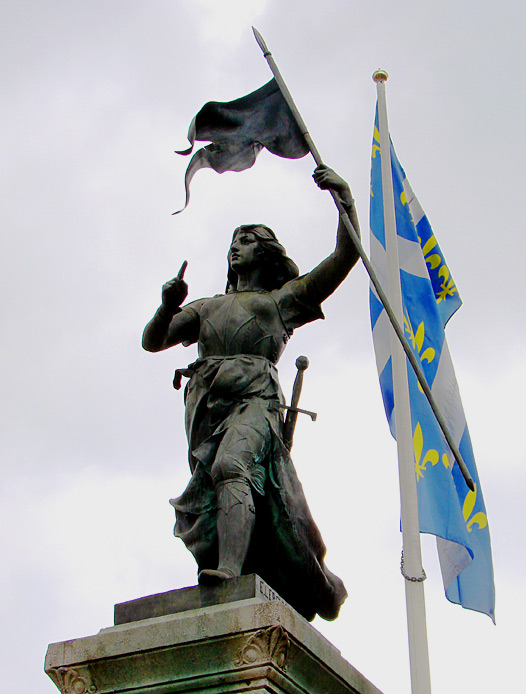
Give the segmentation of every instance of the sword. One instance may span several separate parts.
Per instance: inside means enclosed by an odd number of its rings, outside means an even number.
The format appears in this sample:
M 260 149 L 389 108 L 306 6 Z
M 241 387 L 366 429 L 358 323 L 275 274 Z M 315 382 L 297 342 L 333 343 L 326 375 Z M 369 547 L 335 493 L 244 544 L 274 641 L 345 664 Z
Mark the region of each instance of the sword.
M 294 382 L 291 402 L 291 406 L 280 405 L 280 408 L 287 410 L 286 417 L 283 428 L 283 441 L 287 449 L 290 451 L 292 447 L 293 437 L 297 419 L 298 413 L 306 414 L 310 416 L 312 421 L 316 421 L 317 413 L 298 408 L 298 405 L 302 387 L 304 371 L 308 368 L 309 364 L 307 357 L 303 356 L 299 356 L 296 360 L 297 373 Z

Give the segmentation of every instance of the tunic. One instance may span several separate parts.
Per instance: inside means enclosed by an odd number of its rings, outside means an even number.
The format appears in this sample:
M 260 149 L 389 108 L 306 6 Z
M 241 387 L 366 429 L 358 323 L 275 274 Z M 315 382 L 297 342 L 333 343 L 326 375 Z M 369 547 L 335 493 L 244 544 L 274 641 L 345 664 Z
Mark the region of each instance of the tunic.
M 178 388 L 181 374 L 190 377 L 185 389 L 185 423 L 189 446 L 190 482 L 181 496 L 170 501 L 176 510 L 175 536 L 181 537 L 196 559 L 199 569 L 216 568 L 218 560 L 216 520 L 217 502 L 212 476 L 217 451 L 226 432 L 240 423 L 249 425 L 255 432 L 253 444 L 248 436 L 245 455 L 236 457 L 237 474 L 248 481 L 252 489 L 255 508 L 255 526 L 242 574 L 257 573 L 303 616 L 311 621 L 317 613 L 326 619 L 335 619 L 347 594 L 342 581 L 328 570 L 324 563 L 325 547 L 319 531 L 313 520 L 289 453 L 282 440 L 283 415 L 279 405 L 284 403 L 275 365 L 294 329 L 323 316 L 308 275 L 287 282 L 282 288 L 271 291 L 234 292 L 190 303 L 176 317 L 188 337 L 185 344 L 198 341 L 199 359 L 187 369 L 176 372 L 174 384 Z

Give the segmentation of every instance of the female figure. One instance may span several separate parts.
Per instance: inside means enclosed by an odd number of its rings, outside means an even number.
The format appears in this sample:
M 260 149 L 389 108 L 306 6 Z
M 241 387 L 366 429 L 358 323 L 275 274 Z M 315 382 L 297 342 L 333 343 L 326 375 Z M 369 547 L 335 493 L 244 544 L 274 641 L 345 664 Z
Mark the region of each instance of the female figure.
M 294 329 L 323 316 L 320 305 L 343 280 L 359 258 L 344 226 L 339 222 L 335 251 L 312 271 L 302 277 L 271 230 L 263 225 L 244 225 L 235 230 L 228 256 L 228 281 L 226 294 L 194 301 L 180 309 L 188 288 L 181 276 L 163 285 L 162 304 L 144 330 L 143 348 L 155 352 L 180 344 L 198 343 L 199 359 L 185 370 L 176 371 L 175 387 L 179 387 L 181 374 L 190 377 L 185 390 L 186 423 L 192 479 L 184 493 L 171 502 L 176 512 L 175 535 L 181 537 L 198 562 L 200 584 L 213 584 L 241 574 L 257 573 L 306 618 L 311 619 L 317 614 L 333 620 L 347 594 L 342 582 L 324 564 L 325 547 L 309 510 L 292 462 L 282 439 L 284 401 L 275 367 Z M 330 169 L 318 166 L 313 176 L 319 188 L 331 188 L 339 194 L 357 231 L 358 222 L 348 184 Z

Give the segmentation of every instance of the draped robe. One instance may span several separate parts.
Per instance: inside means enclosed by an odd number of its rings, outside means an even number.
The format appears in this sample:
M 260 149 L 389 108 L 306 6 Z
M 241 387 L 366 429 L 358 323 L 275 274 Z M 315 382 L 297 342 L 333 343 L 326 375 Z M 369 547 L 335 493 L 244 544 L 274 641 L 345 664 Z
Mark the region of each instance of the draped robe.
M 273 291 L 237 291 L 193 302 L 183 307 L 175 319 L 186 336 L 184 344 L 198 343 L 199 359 L 187 368 L 176 372 L 175 387 L 179 387 L 181 375 L 190 377 L 185 389 L 185 424 L 189 446 L 190 482 L 181 496 L 171 501 L 176 513 L 175 535 L 181 538 L 194 556 L 200 570 L 217 568 L 218 557 L 216 520 L 217 501 L 211 473 L 217 451 L 225 432 L 238 424 L 246 424 L 258 432 L 258 442 L 263 435 L 266 444 L 263 453 L 260 445 L 239 463 L 240 476 L 248 481 L 252 489 L 255 509 L 255 526 L 242 574 L 257 573 L 303 616 L 311 621 L 317 613 L 326 619 L 334 619 L 347 595 L 344 585 L 324 564 L 325 546 L 311 514 L 289 453 L 282 440 L 284 399 L 279 384 L 276 365 L 294 329 L 323 316 L 309 277 L 304 275 Z M 247 441 L 248 451 L 251 445 L 250 436 Z

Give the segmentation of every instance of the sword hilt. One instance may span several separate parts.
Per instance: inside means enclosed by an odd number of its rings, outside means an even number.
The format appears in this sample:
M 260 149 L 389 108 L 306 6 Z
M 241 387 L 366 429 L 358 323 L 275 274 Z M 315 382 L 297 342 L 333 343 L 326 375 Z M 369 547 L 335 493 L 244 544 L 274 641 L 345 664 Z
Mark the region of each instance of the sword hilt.
M 296 360 L 297 373 L 295 378 L 290 406 L 283 406 L 287 413 L 283 428 L 283 441 L 289 452 L 292 447 L 293 437 L 296 424 L 297 418 L 299 412 L 307 414 L 315 421 L 317 414 L 309 411 L 299 409 L 298 404 L 302 388 L 304 371 L 308 368 L 309 364 L 308 358 L 304 356 L 299 356 Z

